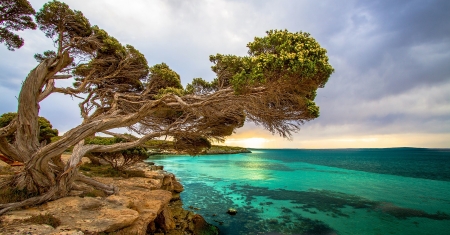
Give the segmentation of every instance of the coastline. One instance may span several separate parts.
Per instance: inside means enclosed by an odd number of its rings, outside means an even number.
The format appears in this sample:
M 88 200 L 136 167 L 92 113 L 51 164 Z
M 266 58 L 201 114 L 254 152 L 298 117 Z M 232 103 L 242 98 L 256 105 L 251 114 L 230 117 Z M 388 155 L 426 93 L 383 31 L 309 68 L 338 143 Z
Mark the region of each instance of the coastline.
M 52 234 L 56 235 L 71 234 L 161 234 L 173 235 L 190 234 L 199 234 L 212 235 L 219 234 L 218 228 L 206 222 L 202 216 L 192 211 L 183 209 L 180 194 L 184 189 L 172 173 L 162 170 L 164 167 L 141 162 L 131 166 L 132 170 L 144 172 L 142 177 L 123 178 L 119 177 L 95 177 L 96 180 L 109 184 L 113 184 L 119 188 L 119 193 L 105 197 L 95 196 L 83 196 L 82 191 L 72 190 L 69 196 L 33 207 L 8 212 L 0 217 L 0 234 Z M 27 222 L 31 217 L 50 214 L 60 220 L 61 224 L 55 228 L 47 224 L 35 224 Z
M 251 153 L 253 153 L 251 151 L 245 148 L 237 147 L 229 147 L 227 148 L 213 148 L 205 151 L 199 154 L 200 155 L 209 155 L 228 154 Z M 148 154 L 152 156 L 159 155 L 189 155 L 185 152 L 182 152 L 176 151 L 173 149 L 162 150 L 158 149 L 153 149 L 148 151 Z

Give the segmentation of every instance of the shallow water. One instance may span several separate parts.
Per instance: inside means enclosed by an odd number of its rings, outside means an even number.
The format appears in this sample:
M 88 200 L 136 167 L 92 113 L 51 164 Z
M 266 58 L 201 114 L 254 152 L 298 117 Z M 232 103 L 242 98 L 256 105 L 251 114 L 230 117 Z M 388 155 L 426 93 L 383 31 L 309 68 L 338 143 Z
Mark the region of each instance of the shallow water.
M 167 171 L 172 172 L 179 178 L 185 189 L 181 196 L 186 209 L 193 208 L 209 222 L 219 227 L 222 234 L 450 234 L 450 150 L 396 148 L 390 149 L 304 150 L 254 150 L 248 154 L 189 156 L 154 156 L 148 160 L 165 167 Z M 232 216 L 225 213 L 230 206 L 238 210 L 237 215 Z

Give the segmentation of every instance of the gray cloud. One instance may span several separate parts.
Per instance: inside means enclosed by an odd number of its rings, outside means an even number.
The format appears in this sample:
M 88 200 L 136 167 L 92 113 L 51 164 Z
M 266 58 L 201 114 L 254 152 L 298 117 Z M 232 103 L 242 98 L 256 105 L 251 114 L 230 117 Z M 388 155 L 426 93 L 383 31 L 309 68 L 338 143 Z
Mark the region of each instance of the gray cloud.
M 275 1 L 254 0 L 250 1 L 163 1 L 159 0 L 107 1 L 84 1 L 66 0 L 73 9 L 81 10 L 91 23 L 99 25 L 120 41 L 132 45 L 145 54 L 150 65 L 165 62 L 181 75 L 183 84 L 187 84 L 193 77 L 202 77 L 210 81 L 215 76 L 210 70 L 209 55 L 217 53 L 245 55 L 248 48 L 244 46 L 256 36 L 264 36 L 265 31 L 271 29 L 284 29 L 310 32 L 322 46 L 326 48 L 335 72 L 324 89 L 320 89 L 316 100 L 321 108 L 321 117 L 305 125 L 300 133 L 294 135 L 294 139 L 303 140 L 309 136 L 316 138 L 338 138 L 342 136 L 352 136 L 417 133 L 450 133 L 450 48 L 450 1 L 424 1 L 322 1 L 318 2 L 285 0 Z M 15 98 L 20 90 L 20 83 L 36 64 L 32 54 L 53 48 L 52 43 L 38 31 L 21 32 L 25 39 L 25 46 L 15 52 L 8 52 L 4 46 L 0 47 L 0 89 L 3 98 L 0 102 L 0 113 L 14 111 L 17 104 Z M 61 131 L 66 131 L 80 122 L 76 102 L 65 96 L 52 96 L 41 105 L 41 115 L 48 117 Z M 47 1 L 31 0 L 32 5 L 38 9 Z M 238 132 L 253 131 L 255 127 L 249 124 Z

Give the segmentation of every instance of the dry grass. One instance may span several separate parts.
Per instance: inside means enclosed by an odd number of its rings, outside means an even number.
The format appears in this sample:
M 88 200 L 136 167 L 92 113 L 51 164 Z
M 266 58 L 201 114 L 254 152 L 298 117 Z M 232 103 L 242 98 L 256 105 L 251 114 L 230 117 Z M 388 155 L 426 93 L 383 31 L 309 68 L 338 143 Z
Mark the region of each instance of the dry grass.
M 106 177 L 120 177 L 124 178 L 141 177 L 145 177 L 145 175 L 143 171 L 135 170 L 125 170 L 121 171 L 114 169 L 109 165 L 97 165 L 90 163 L 85 163 L 80 166 L 80 171 L 87 176 Z
M 61 225 L 61 221 L 57 218 L 50 214 L 46 213 L 47 214 L 43 214 L 35 215 L 23 221 L 24 223 L 39 224 L 46 224 L 51 226 L 55 228 Z
M 90 191 L 85 193 L 83 196 L 88 197 L 105 197 L 108 195 L 104 192 L 105 191 L 94 189 Z
M 37 195 L 29 193 L 25 190 L 19 190 L 8 187 L 4 187 L 0 189 L 0 204 L 11 203 L 15 202 L 19 202 L 27 199 Z

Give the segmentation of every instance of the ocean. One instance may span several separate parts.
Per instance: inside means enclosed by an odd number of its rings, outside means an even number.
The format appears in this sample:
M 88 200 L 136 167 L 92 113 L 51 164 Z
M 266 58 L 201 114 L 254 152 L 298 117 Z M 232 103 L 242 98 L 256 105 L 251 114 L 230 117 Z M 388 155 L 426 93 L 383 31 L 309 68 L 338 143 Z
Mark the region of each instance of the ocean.
M 388 148 L 390 149 L 332 149 L 318 150 L 296 149 L 251 149 L 252 153 L 236 154 L 189 156 L 153 156 L 148 160 L 164 167 L 164 169 L 175 174 L 186 189 L 180 196 L 185 208 L 200 214 L 210 223 L 218 226 L 222 234 L 242 235 L 253 234 L 338 234 L 342 235 L 377 234 L 415 234 L 446 235 L 450 234 L 450 149 Z M 229 208 L 237 209 L 237 215 L 230 215 L 226 213 Z

